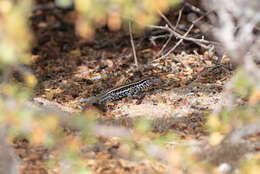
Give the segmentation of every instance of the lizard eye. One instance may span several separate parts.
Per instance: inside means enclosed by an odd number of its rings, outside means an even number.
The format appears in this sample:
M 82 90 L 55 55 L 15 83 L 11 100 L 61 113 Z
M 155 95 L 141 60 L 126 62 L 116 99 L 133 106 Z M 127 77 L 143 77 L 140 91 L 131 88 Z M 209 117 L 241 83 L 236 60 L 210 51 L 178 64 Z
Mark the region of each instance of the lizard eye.
M 153 82 L 157 80 L 156 79 L 155 77 L 151 77 L 151 81 Z

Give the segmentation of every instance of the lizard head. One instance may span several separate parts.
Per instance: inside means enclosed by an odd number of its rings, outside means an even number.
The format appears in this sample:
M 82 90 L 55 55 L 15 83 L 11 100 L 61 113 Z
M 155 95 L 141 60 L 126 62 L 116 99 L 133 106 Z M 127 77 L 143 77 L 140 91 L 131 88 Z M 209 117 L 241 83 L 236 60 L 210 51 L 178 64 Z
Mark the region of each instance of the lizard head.
M 147 78 L 149 84 L 153 84 L 158 83 L 160 82 L 160 78 L 158 77 L 152 76 Z

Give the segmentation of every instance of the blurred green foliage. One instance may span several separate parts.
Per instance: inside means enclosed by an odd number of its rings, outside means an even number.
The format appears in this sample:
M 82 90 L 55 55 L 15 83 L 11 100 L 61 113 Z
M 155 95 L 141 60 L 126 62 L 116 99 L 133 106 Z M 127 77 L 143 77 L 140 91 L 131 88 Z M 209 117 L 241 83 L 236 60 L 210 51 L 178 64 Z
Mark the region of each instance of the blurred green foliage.
M 65 8 L 71 7 L 73 4 L 73 0 L 55 0 L 55 4 L 57 4 L 57 6 Z
M 254 82 L 253 78 L 251 77 L 247 74 L 245 72 L 243 69 L 239 69 L 235 75 L 233 79 L 234 90 L 233 90 L 235 95 L 242 98 L 248 96 L 252 87 L 256 86 L 257 82 Z
M 144 133 L 146 133 L 151 130 L 151 121 L 143 119 L 138 119 L 140 120 L 137 120 L 135 124 L 135 128 L 138 132 L 146 134 Z
M 21 0 L 16 2 L 5 0 L 1 0 L 0 3 L 0 67 L 7 65 L 11 65 L 19 63 L 28 63 L 30 60 L 30 52 L 32 37 L 31 32 L 29 28 L 29 23 L 28 19 L 32 8 L 32 0 Z
M 79 34 L 84 37 L 90 37 L 94 34 L 93 28 L 94 28 L 106 25 L 112 30 L 118 30 L 122 27 L 128 28 L 128 21 L 134 21 L 134 28 L 143 28 L 149 24 L 153 24 L 158 21 L 159 18 L 158 11 L 165 12 L 171 7 L 179 3 L 179 0 L 88 0 L 90 1 L 82 0 L 75 0 L 75 8 L 79 11 L 80 15 L 79 19 L 76 26 Z
M 241 170 L 241 174 L 255 174 L 259 172 L 260 170 L 260 156 L 258 155 L 254 155 L 252 158 L 248 159 L 247 158 L 243 164 L 242 163 Z
M 177 4 L 179 2 L 176 0 L 92 0 L 88 1 L 82 0 L 75 0 L 75 6 L 78 11 L 82 14 L 84 18 L 89 20 L 95 22 L 99 23 L 99 21 L 105 20 L 106 17 L 110 17 L 114 18 L 119 17 L 121 21 L 123 18 L 128 19 L 135 21 L 141 25 L 146 25 L 146 24 L 155 22 L 156 16 L 158 16 L 157 11 L 158 10 L 165 12 L 169 7 Z M 62 0 L 65 2 L 68 0 Z M 110 20 L 108 19 L 107 23 Z

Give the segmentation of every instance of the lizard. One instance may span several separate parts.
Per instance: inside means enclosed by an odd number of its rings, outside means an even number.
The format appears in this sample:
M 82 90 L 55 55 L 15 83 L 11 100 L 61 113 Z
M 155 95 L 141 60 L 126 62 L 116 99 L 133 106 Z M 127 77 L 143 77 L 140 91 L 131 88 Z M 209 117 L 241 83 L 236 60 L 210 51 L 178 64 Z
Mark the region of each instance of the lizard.
M 126 97 L 137 95 L 138 95 L 144 91 L 142 90 L 144 90 L 152 86 L 160 80 L 156 77 L 152 76 L 149 77 L 146 77 L 138 81 L 123 85 L 120 86 L 109 90 L 96 96 L 89 97 L 89 98 L 79 100 L 79 102 L 81 102 L 86 103 L 85 107 L 86 106 L 93 104 L 103 104 L 108 102 L 112 102 L 123 98 Z

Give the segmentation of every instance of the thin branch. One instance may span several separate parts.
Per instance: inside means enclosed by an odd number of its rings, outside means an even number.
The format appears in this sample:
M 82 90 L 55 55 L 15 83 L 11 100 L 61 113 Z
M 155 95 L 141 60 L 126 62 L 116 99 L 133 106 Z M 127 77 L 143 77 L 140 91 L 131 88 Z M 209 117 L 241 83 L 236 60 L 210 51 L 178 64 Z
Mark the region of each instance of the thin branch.
M 158 59 L 160 59 L 164 57 L 166 57 L 178 47 L 181 43 L 181 41 L 182 43 L 184 39 L 183 38 L 179 40 L 173 48 L 168 51 L 165 55 L 161 56 L 162 57 Z M 193 24 L 189 27 L 188 31 L 184 34 L 184 37 L 186 37 L 194 26 L 194 24 Z
M 159 14 L 167 23 L 171 28 L 173 30 L 175 30 L 179 32 L 180 33 L 182 32 L 180 31 L 175 27 L 172 25 L 172 24 L 163 13 L 159 10 L 156 11 L 159 13 Z
M 133 52 L 135 64 L 137 68 L 138 67 L 138 63 L 136 53 L 135 47 L 133 39 L 132 31 L 131 26 L 131 22 L 129 22 L 129 27 L 130 39 Z
M 219 45 L 219 43 L 218 42 L 210 41 L 203 39 L 198 39 L 189 37 L 185 37 L 188 36 L 184 34 L 183 36 L 178 33 L 170 28 L 168 25 L 162 26 L 149 25 L 149 27 L 155 29 L 159 29 L 167 31 L 172 34 L 177 38 L 189 41 L 197 42 L 206 44 L 210 44 Z M 194 27 L 194 24 L 192 24 L 193 26 L 191 27 Z
M 189 7 L 191 10 L 201 15 L 207 15 L 207 13 L 203 11 L 197 7 L 196 7 L 188 2 L 187 1 L 183 4 L 185 4 L 185 6 Z
M 192 41 L 200 46 L 201 46 L 208 49 L 208 46 L 204 45 L 203 44 L 203 43 L 208 44 L 214 44 L 218 45 L 218 43 L 216 42 L 209 41 L 202 39 L 198 39 L 187 37 L 187 36 L 191 30 L 195 25 L 196 23 L 205 17 L 206 16 L 202 16 L 198 18 L 191 24 L 191 25 L 187 31 L 183 36 L 178 33 L 172 29 L 167 26 L 169 25 L 163 26 L 158 26 L 150 25 L 149 27 L 153 28 L 162 29 L 167 31 L 173 34 L 176 38 L 180 38 L 180 39 L 173 48 L 169 50 L 166 54 L 155 60 L 161 59 L 167 56 L 177 48 L 183 40 L 187 40 Z M 171 27 L 173 28 L 173 27 L 166 17 L 160 12 L 160 13 L 162 16 Z
M 183 40 L 191 41 L 195 43 L 201 47 L 207 49 L 212 48 L 209 46 L 204 44 L 217 45 L 219 45 L 219 43 L 211 41 L 210 41 L 203 39 L 205 38 L 199 39 L 188 37 L 187 36 L 196 23 L 204 17 L 207 15 L 205 15 L 200 17 L 194 21 L 188 30 L 184 35 L 179 34 L 177 31 L 177 26 L 181 18 L 183 8 L 181 11 L 180 9 L 178 20 L 176 26 L 174 27 L 164 14 L 159 10 L 158 11 L 159 15 L 166 21 L 168 25 L 162 26 L 149 25 L 149 27 L 155 29 L 159 29 L 167 31 L 170 33 L 170 37 L 163 46 L 162 48 L 156 56 L 156 57 L 160 55 L 165 48 L 169 42 L 171 37 L 174 36 L 178 39 L 180 39 L 173 48 L 164 55 L 157 59 L 156 60 L 160 59 L 167 56 L 172 52 L 180 45 Z
M 185 8 L 182 7 L 180 11 L 179 9 L 179 13 L 178 18 L 176 24 L 174 28 L 176 30 L 178 26 L 181 19 L 183 10 Z
M 172 38 L 173 34 L 171 31 L 168 39 L 165 43 L 161 49 L 157 54 L 155 57 L 159 57 L 162 53 L 166 47 L 169 43 Z M 177 28 L 181 19 L 183 10 L 184 8 L 182 7 L 180 11 L 179 9 L 179 13 L 178 18 L 176 24 L 174 28 L 174 30 L 177 30 Z M 165 16 L 158 10 L 159 14 L 164 17 L 166 18 L 164 19 L 168 21 L 167 23 L 171 24 Z
M 155 57 L 156 57 L 160 56 L 163 51 L 169 43 L 172 38 L 173 35 L 171 33 L 168 39 L 161 49 Z
M 153 36 L 149 39 L 152 43 L 155 47 L 157 45 L 155 41 L 156 40 L 162 38 L 167 38 L 172 37 L 172 36 L 171 32 L 170 34 L 165 34 L 161 35 Z

